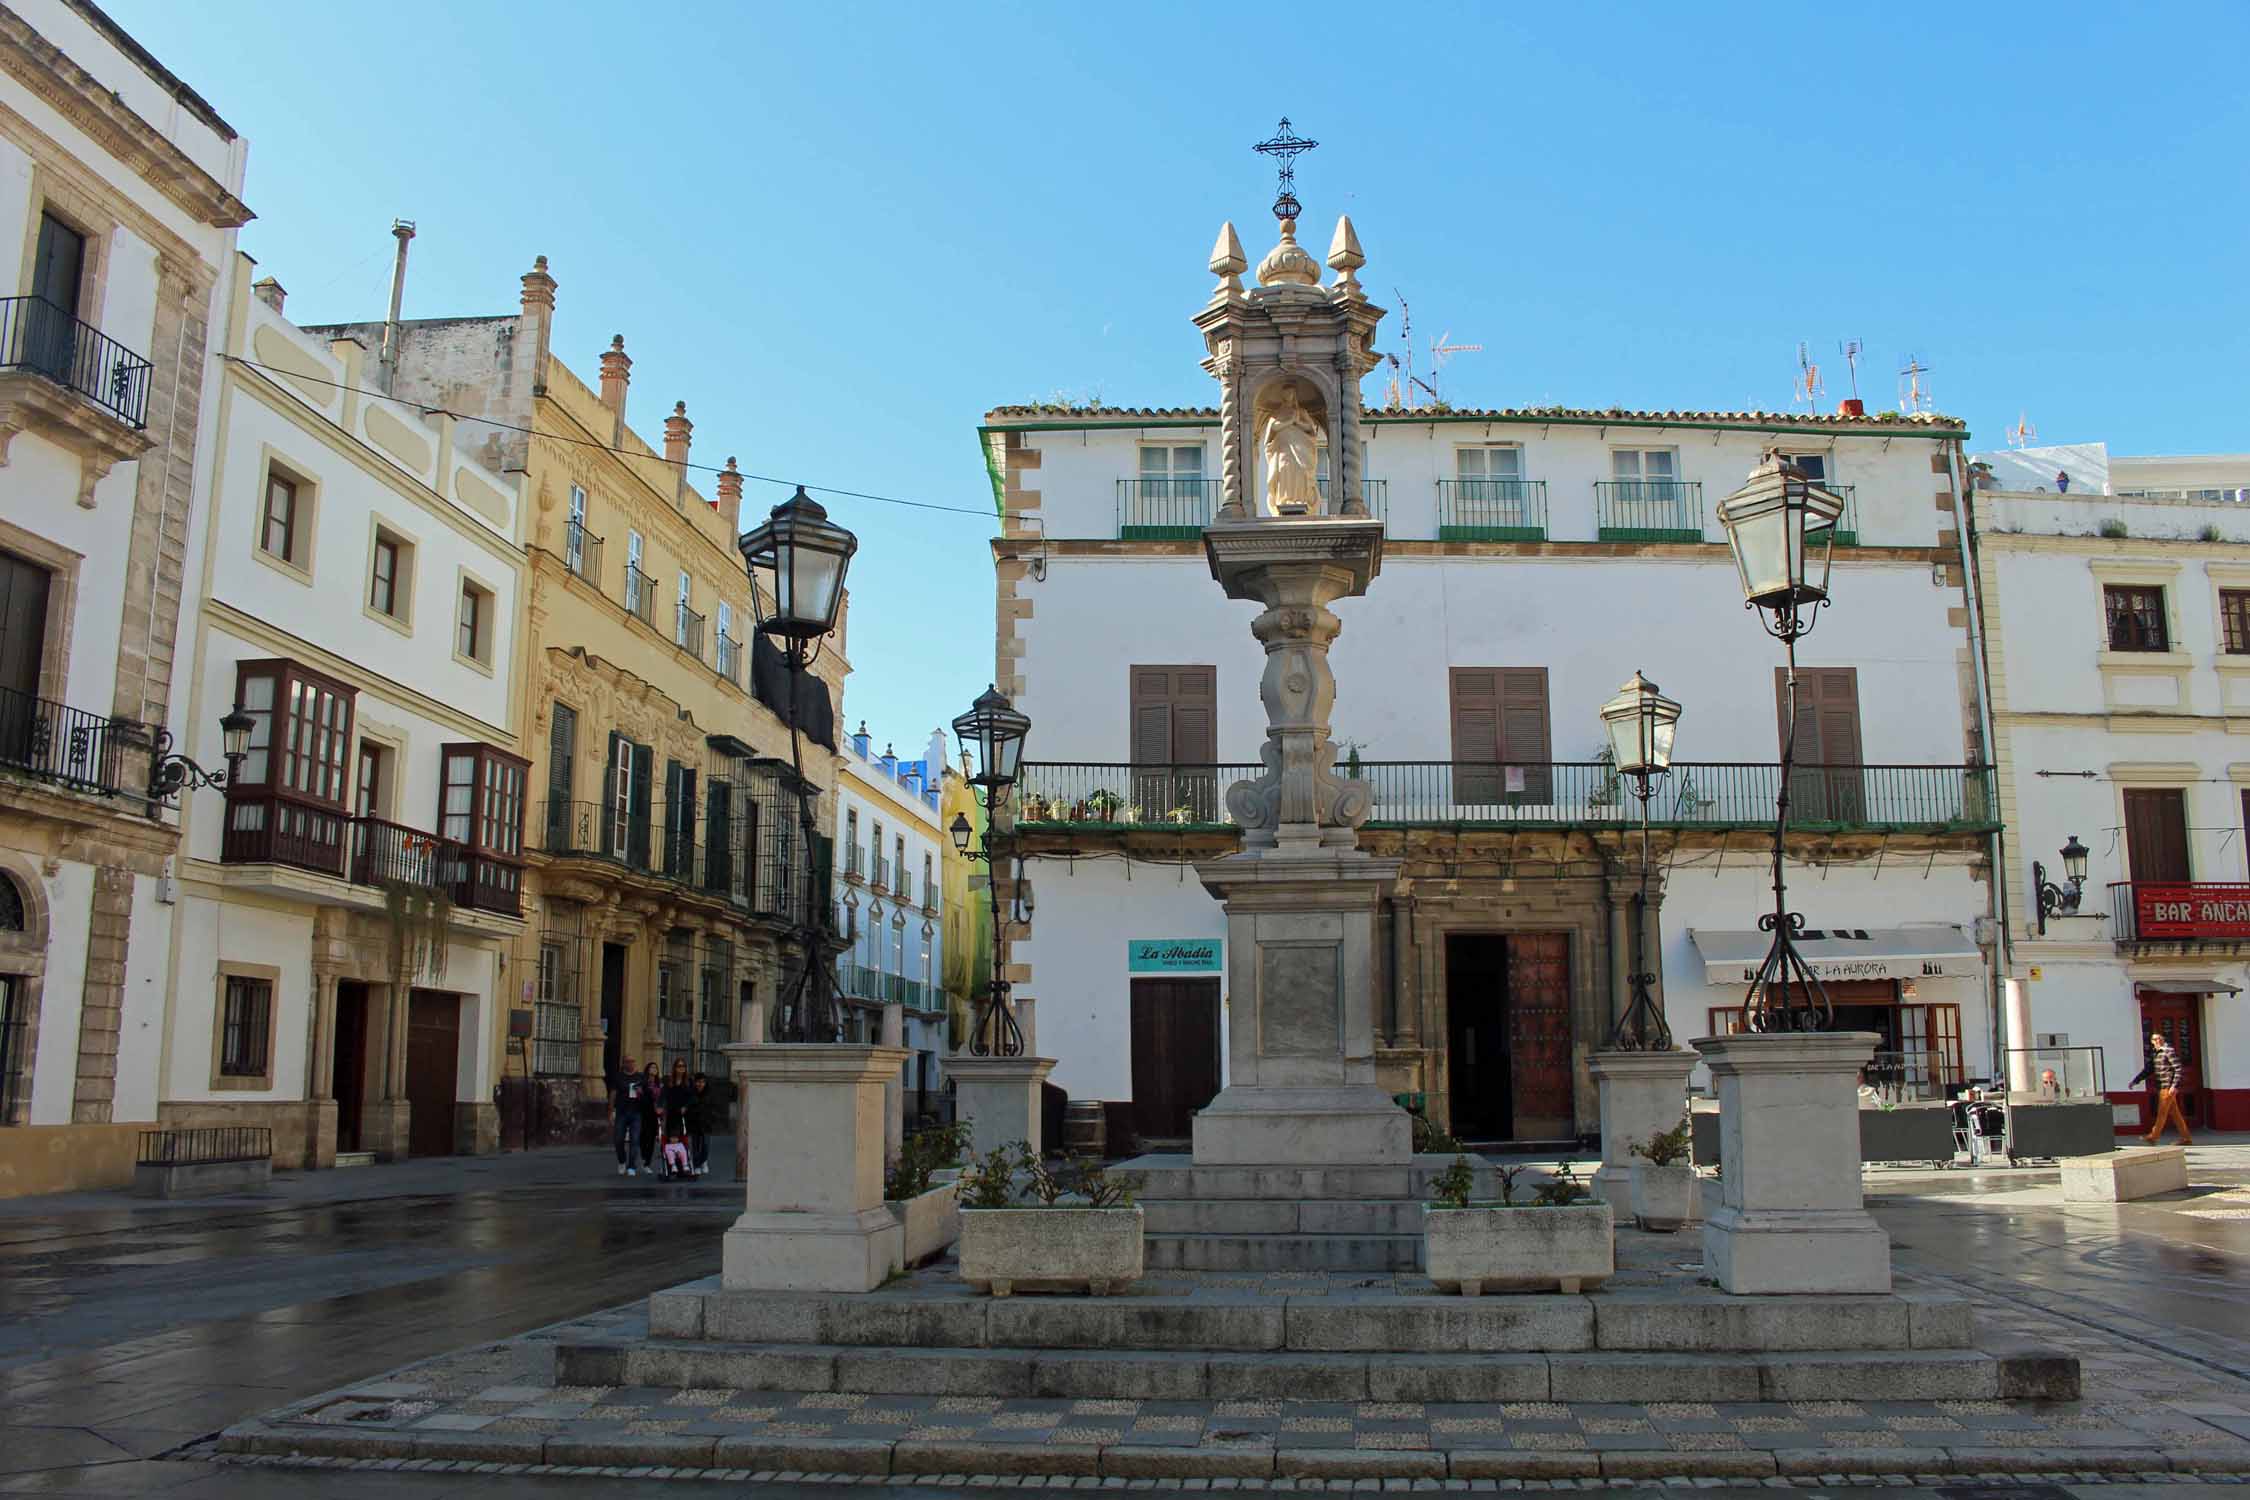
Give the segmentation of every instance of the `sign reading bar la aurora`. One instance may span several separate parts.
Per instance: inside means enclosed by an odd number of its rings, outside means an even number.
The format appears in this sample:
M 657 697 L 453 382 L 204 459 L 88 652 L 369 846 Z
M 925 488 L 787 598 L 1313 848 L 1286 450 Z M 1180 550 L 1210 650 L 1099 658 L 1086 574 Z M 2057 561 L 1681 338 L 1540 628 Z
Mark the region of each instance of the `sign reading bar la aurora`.
M 1221 971 L 1222 938 L 1213 937 L 1185 939 L 1128 939 L 1129 973 L 1200 973 Z
M 2143 883 L 2134 883 L 2136 937 L 2143 939 L 2187 938 L 2250 939 L 2250 885 Z

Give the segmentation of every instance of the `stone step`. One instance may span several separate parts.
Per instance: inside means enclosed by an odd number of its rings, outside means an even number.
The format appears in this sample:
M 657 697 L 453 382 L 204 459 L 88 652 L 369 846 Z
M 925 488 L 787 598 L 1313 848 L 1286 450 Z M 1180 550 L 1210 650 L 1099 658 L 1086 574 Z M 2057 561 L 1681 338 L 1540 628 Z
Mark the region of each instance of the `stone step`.
M 1626 1288 L 1576 1295 L 1545 1294 L 1463 1298 L 1432 1294 L 1176 1295 L 1137 1292 L 1111 1297 L 981 1297 L 960 1286 L 860 1295 L 728 1291 L 711 1283 L 657 1292 L 649 1301 L 649 1332 L 654 1341 L 896 1348 L 1019 1348 L 1323 1353 L 1526 1352 L 1760 1353 L 1828 1349 L 1887 1351 L 1961 1349 L 1974 1344 L 1974 1314 L 1968 1300 L 1947 1294 L 1911 1292 L 1861 1296 L 1763 1297 Z
M 1455 1161 L 1452 1154 L 1425 1154 L 1398 1166 L 1197 1166 L 1185 1154 L 1150 1154 L 1128 1160 L 1113 1167 L 1111 1175 L 1132 1174 L 1137 1201 L 1191 1199 L 1425 1201 L 1433 1195 L 1432 1183 Z M 1480 1199 L 1499 1197 L 1498 1170 L 1473 1154 L 1469 1159 L 1476 1173 L 1475 1195 Z
M 1263 1399 L 1473 1402 L 1551 1400 L 1564 1402 L 2077 1399 L 2080 1387 L 2077 1358 L 2038 1351 L 1926 1350 L 1660 1354 L 1643 1352 L 1493 1353 L 1206 1352 L 1198 1350 L 1063 1350 L 1028 1348 L 884 1348 L 652 1340 L 620 1343 L 564 1342 L 556 1346 L 556 1381 L 563 1385 L 908 1395 L 1146 1399 Z
M 1144 1256 L 1148 1271 L 1215 1271 L 1272 1272 L 1361 1271 L 1376 1273 L 1417 1270 L 1421 1263 L 1423 1244 L 1419 1230 L 1412 1234 L 1224 1233 L 1145 1233 Z
M 1420 1235 L 1424 1205 L 1418 1201 L 1198 1199 L 1139 1199 L 1146 1234 L 1232 1234 Z

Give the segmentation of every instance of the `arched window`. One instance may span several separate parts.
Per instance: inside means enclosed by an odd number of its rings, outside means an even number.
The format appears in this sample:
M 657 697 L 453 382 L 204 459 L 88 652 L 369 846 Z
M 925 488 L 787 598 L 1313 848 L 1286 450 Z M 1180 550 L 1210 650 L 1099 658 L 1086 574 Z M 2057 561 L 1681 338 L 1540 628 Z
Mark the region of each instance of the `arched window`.
M 22 890 L 10 876 L 0 872 L 0 933 L 21 933 L 27 930 L 26 904 Z

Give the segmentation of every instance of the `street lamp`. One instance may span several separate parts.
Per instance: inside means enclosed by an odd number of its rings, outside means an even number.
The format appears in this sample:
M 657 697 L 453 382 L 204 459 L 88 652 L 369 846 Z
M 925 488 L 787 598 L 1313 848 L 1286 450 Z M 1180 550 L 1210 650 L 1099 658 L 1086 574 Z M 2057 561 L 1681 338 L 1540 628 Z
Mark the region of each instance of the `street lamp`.
M 250 737 L 256 725 L 255 719 L 238 705 L 218 721 L 222 732 L 222 751 L 226 764 L 225 770 L 206 770 L 188 756 L 170 752 L 172 741 L 169 729 L 159 728 L 152 743 L 148 799 L 153 803 L 164 803 L 188 786 L 223 790 L 237 774 L 248 752 Z M 148 809 L 154 817 L 156 808 Z
M 1630 780 L 1642 814 L 1640 887 L 1636 904 L 1630 1004 L 1614 1025 L 1608 1044 L 1612 1050 L 1670 1051 L 1673 1037 L 1650 988 L 1656 976 L 1646 968 L 1650 801 L 1658 781 L 1670 772 L 1673 742 L 1682 705 L 1663 696 L 1657 686 L 1638 671 L 1600 711 L 1617 772 Z
M 998 846 L 998 811 L 1018 777 L 1022 748 L 1030 727 L 1029 718 L 1015 709 L 994 685 L 976 699 L 971 709 L 951 722 L 953 730 L 964 746 L 973 747 L 976 771 L 967 781 L 981 790 L 986 814 L 985 834 L 980 847 L 971 849 L 972 828 L 964 813 L 958 812 L 947 828 L 958 852 L 987 865 L 993 953 L 988 994 L 973 1023 L 969 1047 L 972 1055 L 1022 1056 L 1026 1044 L 1007 998 L 1008 987 L 1001 960 L 1004 933 L 999 898 L 999 867 L 1005 853 Z
M 2081 902 L 2089 851 L 2073 833 L 2059 852 L 2067 885 L 2059 887 L 2047 879 L 2047 872 L 2043 863 L 2034 861 L 2032 871 L 2038 907 L 2038 931 L 2044 937 L 2048 917 L 2054 915 L 2077 915 Z
M 789 668 L 788 722 L 800 826 L 804 844 L 806 889 L 802 918 L 794 934 L 803 959 L 772 1019 L 775 1040 L 785 1042 L 834 1042 L 841 1032 L 832 965 L 835 952 L 814 855 L 817 840 L 814 790 L 803 777 L 800 714 L 803 676 L 819 652 L 821 640 L 834 630 L 843 598 L 846 573 L 858 541 L 851 531 L 828 520 L 826 511 L 799 486 L 792 498 L 773 508 L 766 521 L 737 539 L 750 582 L 758 629 L 778 642 Z M 761 569 L 772 571 L 774 588 L 770 610 L 756 577 Z
M 1830 555 L 1843 501 L 1782 454 L 1770 451 L 1741 488 L 1719 505 L 1716 516 L 1728 535 L 1747 607 L 1758 610 L 1763 627 L 1784 645 L 1787 662 L 1782 747 L 1773 849 L 1774 910 L 1760 919 L 1760 928 L 1772 932 L 1774 941 L 1746 997 L 1745 1017 L 1751 1031 L 1824 1030 L 1834 1017 L 1827 991 L 1795 949 L 1793 938 L 1804 929 L 1802 916 L 1787 910 L 1784 873 L 1786 828 L 1797 723 L 1796 641 L 1810 632 L 1820 607 L 1828 602 Z

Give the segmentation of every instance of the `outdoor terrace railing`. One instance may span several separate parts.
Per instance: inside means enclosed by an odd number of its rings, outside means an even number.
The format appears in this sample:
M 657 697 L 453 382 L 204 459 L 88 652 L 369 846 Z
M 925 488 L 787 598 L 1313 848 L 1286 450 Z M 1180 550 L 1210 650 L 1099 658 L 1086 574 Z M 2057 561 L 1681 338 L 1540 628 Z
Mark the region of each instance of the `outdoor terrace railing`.
M 1373 824 L 1396 826 L 1476 825 L 1569 827 L 1637 823 L 1640 809 L 1627 784 L 1605 763 L 1364 762 L 1338 764 L 1339 774 L 1371 784 Z M 1016 792 L 1018 825 L 1126 827 L 1215 826 L 1226 823 L 1225 788 L 1260 771 L 1255 764 L 1175 765 L 1025 762 Z M 1799 829 L 1982 831 L 1998 825 L 1990 767 L 1798 765 L 1792 769 L 1791 826 Z M 1757 828 L 1772 824 L 1781 771 L 1777 763 L 1677 763 L 1650 805 L 1651 824 L 1663 828 Z
M 1388 515 L 1388 480 L 1363 477 L 1361 482 L 1363 497 L 1371 517 L 1387 523 Z M 1332 482 L 1327 476 L 1317 479 L 1318 492 L 1324 503 L 1333 503 Z
M 2126 882 L 2111 882 L 2112 926 L 2111 937 L 2114 942 L 2207 942 L 2250 943 L 2250 884 L 2227 882 Z
M 273 1153 L 271 1128 L 254 1126 L 219 1126 L 148 1130 L 140 1133 L 136 1160 L 138 1164 L 169 1166 L 202 1165 L 270 1159 Z
M 475 850 L 457 841 L 375 817 L 349 817 L 333 809 L 274 793 L 249 793 L 229 798 L 221 852 L 222 864 L 272 863 L 348 879 L 353 884 L 379 887 L 398 885 L 443 892 L 453 905 L 511 916 L 521 915 L 521 866 L 514 860 Z
M 152 367 L 150 363 L 48 300 L 33 295 L 0 299 L 0 370 L 35 372 L 89 399 L 135 431 L 145 429 Z
M 655 580 L 631 561 L 625 565 L 623 603 L 628 612 L 654 629 Z
M 579 522 L 566 523 L 564 562 L 567 570 L 575 576 L 599 586 L 604 540 L 601 536 L 590 533 Z
M 675 644 L 699 660 L 703 658 L 703 644 L 706 622 L 706 617 L 683 604 L 677 606 L 676 617 Z
M 77 789 L 108 795 L 119 791 L 126 745 L 139 743 L 139 729 L 64 704 L 0 688 L 0 767 Z
M 715 670 L 720 677 L 739 686 L 741 682 L 741 642 L 735 638 L 722 632 L 716 635 Z
M 1195 540 L 1213 520 L 1218 481 L 1201 478 L 1158 477 L 1116 480 L 1117 538 Z
M 1648 542 L 1693 542 L 1703 540 L 1702 486 L 1698 481 L 1646 479 L 1596 482 L 1596 536 L 1603 541 Z
M 1545 481 L 1503 478 L 1439 479 L 1439 541 L 1543 541 L 1547 534 L 1547 497 Z

